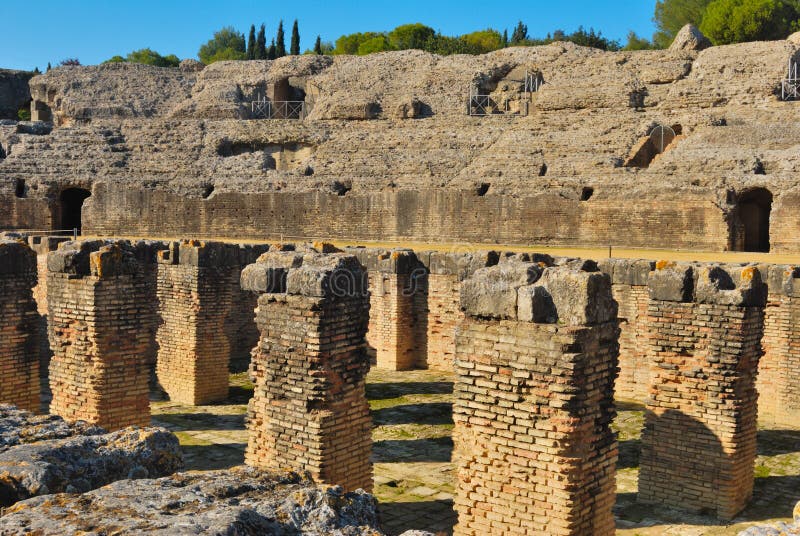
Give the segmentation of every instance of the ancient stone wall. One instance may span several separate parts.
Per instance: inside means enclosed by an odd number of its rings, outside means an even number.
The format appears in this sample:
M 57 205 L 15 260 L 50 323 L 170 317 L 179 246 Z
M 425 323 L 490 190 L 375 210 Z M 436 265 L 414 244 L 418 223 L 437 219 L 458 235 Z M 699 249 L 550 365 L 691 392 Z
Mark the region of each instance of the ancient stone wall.
M 784 426 L 796 425 L 800 416 L 800 269 L 788 266 L 771 266 L 761 272 L 768 275 L 769 292 L 766 308 L 762 343 L 764 354 L 760 360 L 757 383 L 757 389 L 760 394 L 759 401 L 759 418 L 769 423 Z
M 158 346 L 157 376 L 159 383 L 172 400 L 191 405 L 205 404 L 226 399 L 228 392 L 229 363 L 233 346 L 230 336 L 232 331 L 230 318 L 234 305 L 235 291 L 240 273 L 239 246 L 232 244 L 186 240 L 172 245 L 170 249 L 159 253 L 158 277 L 158 310 L 161 321 L 156 338 Z
M 154 251 L 140 251 L 157 248 L 141 242 L 134 246 L 124 241 L 84 241 L 67 243 L 48 255 L 48 306 L 49 338 L 53 356 L 50 366 L 50 385 L 53 395 L 50 411 L 69 420 L 82 419 L 112 430 L 131 425 L 148 425 L 150 418 L 148 387 L 148 357 L 152 351 L 153 317 L 152 299 L 153 283 L 146 278 L 138 257 L 154 255 Z
M 456 358 L 454 456 L 458 478 L 455 503 L 458 519 L 455 535 L 499 534 L 614 535 L 615 525 L 611 509 L 615 500 L 616 438 L 609 425 L 614 417 L 613 386 L 616 374 L 619 330 L 609 276 L 568 267 L 542 268 L 539 264 L 512 262 L 479 270 L 462 284 L 461 304 L 467 315 L 456 333 Z
M 30 102 L 31 98 L 28 82 L 35 74 L 30 72 L 16 70 L 0 69 L 0 119 L 18 119 L 18 111 L 25 108 L 26 104 Z
M 11 404 L 35 412 L 40 411 L 39 358 L 38 348 L 40 323 L 32 290 L 37 282 L 36 255 L 22 240 L 0 238 L 0 403 Z
M 347 490 L 372 489 L 371 440 L 371 420 L 365 392 L 365 377 L 369 367 L 365 338 L 369 316 L 369 301 L 365 273 L 356 257 L 345 254 L 324 255 L 316 253 L 266 253 L 242 272 L 242 289 L 259 293 L 256 321 L 262 335 L 250 368 L 255 388 L 249 407 L 247 421 L 249 436 L 246 463 L 256 466 L 307 471 L 319 482 L 342 485 Z
M 713 514 L 722 519 L 731 519 L 746 505 L 752 494 L 756 448 L 757 395 L 755 381 L 761 350 L 766 292 L 759 270 L 753 267 L 689 266 L 659 262 L 649 277 L 650 302 L 648 307 L 649 339 L 648 344 L 652 370 L 642 443 L 639 479 L 639 501 L 693 511 Z

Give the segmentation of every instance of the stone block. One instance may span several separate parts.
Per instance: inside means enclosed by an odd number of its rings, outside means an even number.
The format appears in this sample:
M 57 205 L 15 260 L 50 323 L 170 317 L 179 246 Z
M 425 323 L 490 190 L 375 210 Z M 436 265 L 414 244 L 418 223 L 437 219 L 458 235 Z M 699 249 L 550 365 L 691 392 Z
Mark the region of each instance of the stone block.
M 651 299 L 663 301 L 682 302 L 688 302 L 693 299 L 694 285 L 694 269 L 690 265 L 664 261 L 658 261 L 653 272 L 649 274 L 648 285 Z
M 541 277 L 542 268 L 536 264 L 517 262 L 505 262 L 495 266 L 479 269 L 469 279 L 463 280 L 460 299 L 461 308 L 469 315 L 477 317 L 513 319 L 517 319 L 517 301 L 519 288 L 535 283 Z

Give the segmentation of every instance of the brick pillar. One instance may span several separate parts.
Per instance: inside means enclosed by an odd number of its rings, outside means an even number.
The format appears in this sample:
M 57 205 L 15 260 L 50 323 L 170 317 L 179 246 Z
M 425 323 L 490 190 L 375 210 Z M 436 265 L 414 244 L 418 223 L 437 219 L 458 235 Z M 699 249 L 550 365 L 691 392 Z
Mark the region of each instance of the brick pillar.
M 50 367 L 50 385 L 53 395 L 50 412 L 71 421 L 85 420 L 111 430 L 133 425 L 146 426 L 150 421 L 147 356 L 152 344 L 152 307 L 147 301 L 148 283 L 133 247 L 127 242 L 84 241 L 67 243 L 48 255 L 48 291 L 49 337 L 53 355 Z
M 158 354 L 156 370 L 159 383 L 173 401 L 193 405 L 206 404 L 227 399 L 229 384 L 229 362 L 231 351 L 229 320 L 233 307 L 234 288 L 240 274 L 239 246 L 216 242 L 182 241 L 159 253 L 158 280 L 157 292 L 161 322 L 157 332 Z
M 746 505 L 752 494 L 756 448 L 757 395 L 755 381 L 761 350 L 766 289 L 756 268 L 675 265 L 661 261 L 650 275 L 649 286 L 650 359 L 652 363 L 650 397 L 648 401 L 642 441 L 639 481 L 639 500 L 644 503 L 659 504 L 694 512 L 713 514 L 722 519 L 731 519 Z
M 256 321 L 261 333 L 260 343 L 254 352 L 251 373 L 256 387 L 248 411 L 249 440 L 246 455 L 246 464 L 267 468 L 309 471 L 319 482 L 341 485 L 348 490 L 372 488 L 371 439 L 371 420 L 365 392 L 365 377 L 369 369 L 365 338 L 369 316 L 369 297 L 366 291 L 366 276 L 357 258 L 346 254 L 323 254 L 268 253 L 242 272 L 242 288 L 259 293 Z
M 454 367 L 455 351 L 455 328 L 464 320 L 464 315 L 460 308 L 459 301 L 461 282 L 478 269 L 497 264 L 499 259 L 498 252 L 487 251 L 465 254 L 441 252 L 429 252 L 429 273 L 427 277 L 427 298 L 426 351 L 425 360 L 423 368 L 452 372 Z
M 424 360 L 425 330 L 421 328 L 427 317 L 420 310 L 418 299 L 419 294 L 424 292 L 424 281 L 427 272 L 411 250 L 394 250 L 389 252 L 383 252 L 373 257 L 374 263 L 365 263 L 369 269 L 370 309 L 369 329 L 367 335 L 367 342 L 374 351 L 377 368 L 389 370 L 410 370 L 416 368 Z
M 38 351 L 39 335 L 39 316 L 32 290 L 37 282 L 37 264 L 36 255 L 24 242 L 12 239 L 0 238 L 0 404 L 11 404 L 38 413 L 40 408 L 39 357 Z
M 649 274 L 654 268 L 654 262 L 645 260 L 609 259 L 600 262 L 601 269 L 611 277 L 613 295 L 619 306 L 620 333 L 619 374 L 615 387 L 615 396 L 619 399 L 644 402 L 648 395 L 650 383 L 650 365 L 647 358 L 648 314 L 649 295 L 647 284 Z
M 757 383 L 757 389 L 760 394 L 759 401 L 759 417 L 767 422 L 781 426 L 795 426 L 800 420 L 800 269 L 792 266 L 769 266 L 761 273 L 768 273 L 769 291 L 765 315 L 764 335 L 762 342 L 764 353 L 760 361 Z
M 461 304 L 467 316 L 456 333 L 456 359 L 454 457 L 458 477 L 455 504 L 458 515 L 455 535 L 512 534 L 585 535 L 614 535 L 615 469 L 618 441 L 609 426 L 615 416 L 613 389 L 617 369 L 618 337 L 617 307 L 611 296 L 610 277 L 599 272 L 586 272 L 567 267 L 545 268 L 533 263 L 504 262 L 497 266 L 483 269 L 462 283 Z

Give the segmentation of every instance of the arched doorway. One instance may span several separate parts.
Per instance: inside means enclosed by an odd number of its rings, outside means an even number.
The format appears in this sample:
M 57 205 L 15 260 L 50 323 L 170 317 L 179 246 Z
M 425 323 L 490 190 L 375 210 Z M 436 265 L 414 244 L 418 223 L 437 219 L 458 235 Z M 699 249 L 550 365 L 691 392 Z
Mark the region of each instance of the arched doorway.
M 771 208 L 773 199 L 771 192 L 764 188 L 755 188 L 743 192 L 738 196 L 736 209 L 737 213 L 736 249 L 741 251 L 756 252 L 770 252 L 770 233 L 769 229 Z
M 54 219 L 54 223 L 58 222 L 60 230 L 68 230 L 77 229 L 80 234 L 82 226 L 82 209 L 85 199 L 91 196 L 91 191 L 81 188 L 67 188 L 61 192 L 59 196 L 58 213 L 59 217 Z

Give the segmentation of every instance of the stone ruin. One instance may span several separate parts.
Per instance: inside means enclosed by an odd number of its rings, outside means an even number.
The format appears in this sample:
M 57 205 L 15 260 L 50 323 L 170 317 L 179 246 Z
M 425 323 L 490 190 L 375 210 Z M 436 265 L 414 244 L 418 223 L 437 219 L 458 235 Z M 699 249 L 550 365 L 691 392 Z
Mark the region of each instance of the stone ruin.
M 378 241 L 544 245 L 793 252 L 798 248 L 799 159 L 791 148 L 797 137 L 797 104 L 780 101 L 780 83 L 800 49 L 797 39 L 710 47 L 696 29 L 686 28 L 671 50 L 605 52 L 561 42 L 539 47 L 510 47 L 486 55 L 442 57 L 414 50 L 359 57 L 298 56 L 269 61 L 217 62 L 204 68 L 173 69 L 126 63 L 81 67 L 57 67 L 30 80 L 28 97 L 40 122 L 0 121 L 0 229 L 33 230 L 78 229 L 90 235 L 295 240 L 330 239 Z M 473 118 L 465 113 L 468 86 L 478 84 L 491 93 L 513 91 L 520 72 L 538 73 L 544 83 L 529 95 L 527 116 L 507 113 Z M 303 120 L 255 118 L 252 103 L 263 96 L 276 100 L 301 98 L 310 110 Z M 662 125 L 677 133 L 665 151 L 641 150 Z

